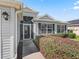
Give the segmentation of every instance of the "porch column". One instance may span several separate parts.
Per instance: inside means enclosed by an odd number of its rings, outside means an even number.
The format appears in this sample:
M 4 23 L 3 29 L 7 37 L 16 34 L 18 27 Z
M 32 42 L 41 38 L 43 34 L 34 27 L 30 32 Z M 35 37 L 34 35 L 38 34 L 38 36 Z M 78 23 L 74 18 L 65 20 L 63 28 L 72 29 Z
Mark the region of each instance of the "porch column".
M 57 34 L 57 24 L 55 24 L 55 34 Z
M 34 32 L 33 30 L 34 34 L 34 40 L 38 34 L 39 35 L 38 27 L 38 23 L 35 22 L 33 25 L 34 27 L 33 28 Z
M 68 25 L 66 25 L 66 34 L 68 31 Z
M 38 36 L 39 34 L 38 23 L 36 23 L 36 30 L 37 28 L 36 32 Z

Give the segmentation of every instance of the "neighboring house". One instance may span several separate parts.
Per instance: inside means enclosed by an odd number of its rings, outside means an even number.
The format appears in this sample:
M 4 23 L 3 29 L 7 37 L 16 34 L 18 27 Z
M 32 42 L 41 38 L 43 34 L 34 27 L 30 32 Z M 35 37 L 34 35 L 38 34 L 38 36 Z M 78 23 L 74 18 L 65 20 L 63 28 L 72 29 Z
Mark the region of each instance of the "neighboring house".
M 76 35 L 79 35 L 79 19 L 75 20 L 73 20 L 68 22 L 69 24 L 68 29 L 73 31 Z
M 0 0 L 0 59 L 14 59 L 18 56 L 16 56 L 17 54 L 17 48 L 18 46 L 20 41 L 22 42 L 24 40 L 28 40 L 37 38 L 35 37 L 37 36 L 44 35 L 48 35 L 53 34 L 51 35 L 62 33 L 66 33 L 67 31 L 67 23 L 62 23 L 64 22 L 57 21 L 51 17 L 47 15 L 41 16 L 43 17 L 38 17 L 38 12 L 35 11 L 30 8 L 27 7 L 23 8 L 21 4 L 18 2 L 16 1 L 18 0 Z

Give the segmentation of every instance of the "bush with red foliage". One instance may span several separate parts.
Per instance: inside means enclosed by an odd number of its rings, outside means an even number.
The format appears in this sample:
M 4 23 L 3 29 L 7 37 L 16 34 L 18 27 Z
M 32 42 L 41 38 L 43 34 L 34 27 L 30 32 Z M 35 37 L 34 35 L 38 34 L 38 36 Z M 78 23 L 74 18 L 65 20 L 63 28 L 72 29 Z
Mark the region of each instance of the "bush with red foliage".
M 45 59 L 79 59 L 79 42 L 71 40 L 68 38 L 64 38 L 57 36 L 45 36 L 47 37 L 43 37 L 39 38 L 39 45 L 38 45 L 42 54 L 47 58 Z

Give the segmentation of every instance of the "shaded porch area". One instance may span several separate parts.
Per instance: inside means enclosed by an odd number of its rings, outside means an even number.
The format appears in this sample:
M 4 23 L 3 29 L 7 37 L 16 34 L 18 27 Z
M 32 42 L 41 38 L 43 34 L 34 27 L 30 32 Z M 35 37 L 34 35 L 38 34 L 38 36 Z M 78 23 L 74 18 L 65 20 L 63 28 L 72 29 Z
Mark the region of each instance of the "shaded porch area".
M 18 55 L 17 53 L 17 59 L 24 59 L 22 58 L 31 54 L 39 51 L 35 45 L 32 40 L 25 40 L 27 41 L 23 40 L 25 41 L 20 41 L 18 47 L 18 51 L 17 49 L 18 53 L 17 51 Z

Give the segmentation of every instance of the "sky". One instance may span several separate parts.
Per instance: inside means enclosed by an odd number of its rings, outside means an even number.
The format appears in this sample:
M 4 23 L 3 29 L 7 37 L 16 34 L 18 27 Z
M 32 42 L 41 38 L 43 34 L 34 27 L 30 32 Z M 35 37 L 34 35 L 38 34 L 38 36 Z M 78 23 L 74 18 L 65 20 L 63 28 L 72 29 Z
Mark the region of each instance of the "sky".
M 51 16 L 52 18 L 63 21 L 68 21 L 72 20 L 79 19 L 79 0 L 21 0 L 21 2 L 23 2 L 25 6 L 27 6 L 33 9 L 34 10 L 39 12 L 39 15 L 42 15 L 47 14 Z

